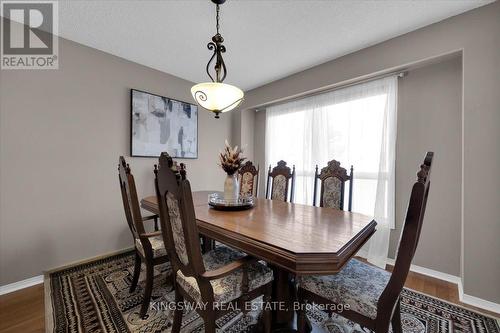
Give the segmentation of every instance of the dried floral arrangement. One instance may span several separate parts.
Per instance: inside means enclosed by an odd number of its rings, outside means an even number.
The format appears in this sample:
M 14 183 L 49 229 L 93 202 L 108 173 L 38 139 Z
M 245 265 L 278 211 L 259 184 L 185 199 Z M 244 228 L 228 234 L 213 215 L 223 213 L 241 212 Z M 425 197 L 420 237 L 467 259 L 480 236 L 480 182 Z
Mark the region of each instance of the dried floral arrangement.
M 241 149 L 236 145 L 233 149 L 229 144 L 226 139 L 224 151 L 221 151 L 219 156 L 220 160 L 219 164 L 225 172 L 229 175 L 233 175 L 241 166 L 243 162 L 246 158 L 244 157 Z

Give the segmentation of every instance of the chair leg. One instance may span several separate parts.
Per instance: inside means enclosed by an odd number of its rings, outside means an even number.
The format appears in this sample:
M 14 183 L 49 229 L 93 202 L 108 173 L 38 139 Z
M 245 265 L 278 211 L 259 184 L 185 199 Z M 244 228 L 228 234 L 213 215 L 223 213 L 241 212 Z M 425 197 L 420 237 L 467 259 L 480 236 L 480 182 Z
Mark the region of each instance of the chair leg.
M 175 288 L 175 304 L 176 304 L 174 312 L 173 322 L 172 329 L 171 333 L 179 333 L 181 328 L 183 312 L 183 308 L 178 305 L 183 302 L 183 297 L 181 293 L 179 292 L 178 288 Z
M 130 288 L 130 293 L 134 292 L 135 290 L 139 279 L 141 267 L 141 258 L 139 254 L 138 254 L 136 249 L 135 258 L 134 271 L 132 281 Z
M 272 284 L 270 284 L 266 289 L 266 293 L 264 296 L 264 308 L 263 313 L 264 327 L 264 331 L 265 333 L 269 333 L 271 332 L 272 324 L 272 314 L 271 307 L 267 306 L 270 301 L 271 303 L 272 293 Z
M 401 318 L 400 302 L 398 299 L 394 313 L 391 320 L 392 325 L 392 329 L 393 333 L 402 333 Z
M 153 268 L 153 264 L 149 262 L 146 262 L 146 283 L 144 297 L 142 307 L 141 305 L 140 317 L 143 318 L 145 317 L 148 309 L 152 292 L 153 282 L 153 276 L 154 272 Z
M 299 308 L 297 311 L 297 330 L 299 333 L 303 333 L 307 331 L 306 316 L 306 312 L 305 307 L 306 303 L 304 299 L 300 288 L 298 288 L 297 295 L 297 299 L 299 303 Z
M 204 319 L 205 333 L 216 333 L 216 324 L 215 322 L 216 318 L 215 311 L 211 309 L 210 309 L 206 311 L 203 319 Z
M 173 270 L 172 273 L 166 276 L 166 281 L 168 286 L 169 284 L 171 287 L 170 291 L 174 289 L 175 287 L 175 278 Z

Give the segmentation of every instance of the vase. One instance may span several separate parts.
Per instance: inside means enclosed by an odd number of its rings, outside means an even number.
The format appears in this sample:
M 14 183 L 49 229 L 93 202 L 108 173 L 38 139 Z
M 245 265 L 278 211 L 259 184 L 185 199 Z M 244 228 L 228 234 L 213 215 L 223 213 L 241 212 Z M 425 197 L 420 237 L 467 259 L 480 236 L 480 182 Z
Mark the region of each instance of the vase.
M 239 184 L 237 176 L 237 173 L 236 173 L 232 175 L 227 175 L 226 179 L 224 183 L 224 199 L 227 200 L 237 200 L 239 196 Z

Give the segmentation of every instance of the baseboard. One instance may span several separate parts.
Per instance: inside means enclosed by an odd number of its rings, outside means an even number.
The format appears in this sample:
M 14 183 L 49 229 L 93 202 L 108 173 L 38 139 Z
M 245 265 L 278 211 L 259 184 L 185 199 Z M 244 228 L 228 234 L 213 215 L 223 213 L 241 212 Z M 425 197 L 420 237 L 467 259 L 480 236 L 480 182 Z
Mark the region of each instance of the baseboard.
M 84 264 L 101 259 L 131 251 L 135 248 L 133 247 L 128 247 L 126 248 L 109 252 L 105 253 L 106 254 L 98 255 L 93 257 L 77 260 L 61 266 L 44 271 L 44 275 L 48 275 L 54 272 L 71 267 Z
M 75 261 L 71 263 L 52 269 L 45 271 L 44 274 L 40 275 L 20 281 L 5 285 L 0 286 L 0 295 L 8 294 L 15 291 L 33 286 L 39 284 L 44 283 L 44 276 L 52 272 L 76 265 L 82 264 L 103 258 L 110 256 L 119 254 L 130 251 L 134 248 L 129 246 L 128 248 L 122 249 L 104 254 L 81 260 Z
M 462 283 L 462 282 L 460 277 L 430 269 L 412 264 L 410 267 L 410 271 L 417 273 L 438 279 L 453 283 L 458 285 L 460 290 Z M 395 260 L 390 258 L 387 259 L 387 264 L 394 266 L 395 262 Z
M 463 288 L 461 282 L 459 285 L 459 297 L 460 301 L 466 304 L 486 310 L 493 312 L 497 314 L 500 314 L 500 304 L 496 303 L 486 300 L 473 296 L 469 295 L 463 293 Z
M 0 287 L 0 295 L 8 294 L 9 293 L 22 289 L 26 288 L 43 283 L 44 281 L 44 277 L 43 275 L 40 275 L 20 281 L 5 285 L 1 286 Z
M 411 264 L 410 269 L 411 271 L 417 273 L 438 279 L 452 283 L 456 284 L 458 289 L 459 299 L 462 303 L 483 309 L 489 311 L 496 313 L 500 313 L 500 304 L 496 303 L 473 296 L 465 294 L 463 291 L 463 287 L 462 280 L 460 277 L 423 267 Z M 387 264 L 394 266 L 395 260 L 387 257 Z

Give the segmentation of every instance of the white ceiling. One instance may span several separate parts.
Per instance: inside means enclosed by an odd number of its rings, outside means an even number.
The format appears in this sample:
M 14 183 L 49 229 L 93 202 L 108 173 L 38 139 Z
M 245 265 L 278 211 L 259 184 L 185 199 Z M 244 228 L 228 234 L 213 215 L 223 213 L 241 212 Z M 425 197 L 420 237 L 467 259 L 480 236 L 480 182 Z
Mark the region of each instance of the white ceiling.
M 489 3 L 494 0 L 453 0 L 373 1 L 283 0 L 228 0 L 221 8 L 221 30 L 227 49 L 224 59 L 228 68 L 226 82 L 248 90 L 313 66 Z M 125 1 L 84 1 L 66 0 L 59 3 L 59 34 L 63 37 L 124 58 L 195 82 L 208 81 L 204 67 L 212 54 L 206 47 L 215 30 L 215 7 L 209 0 Z

